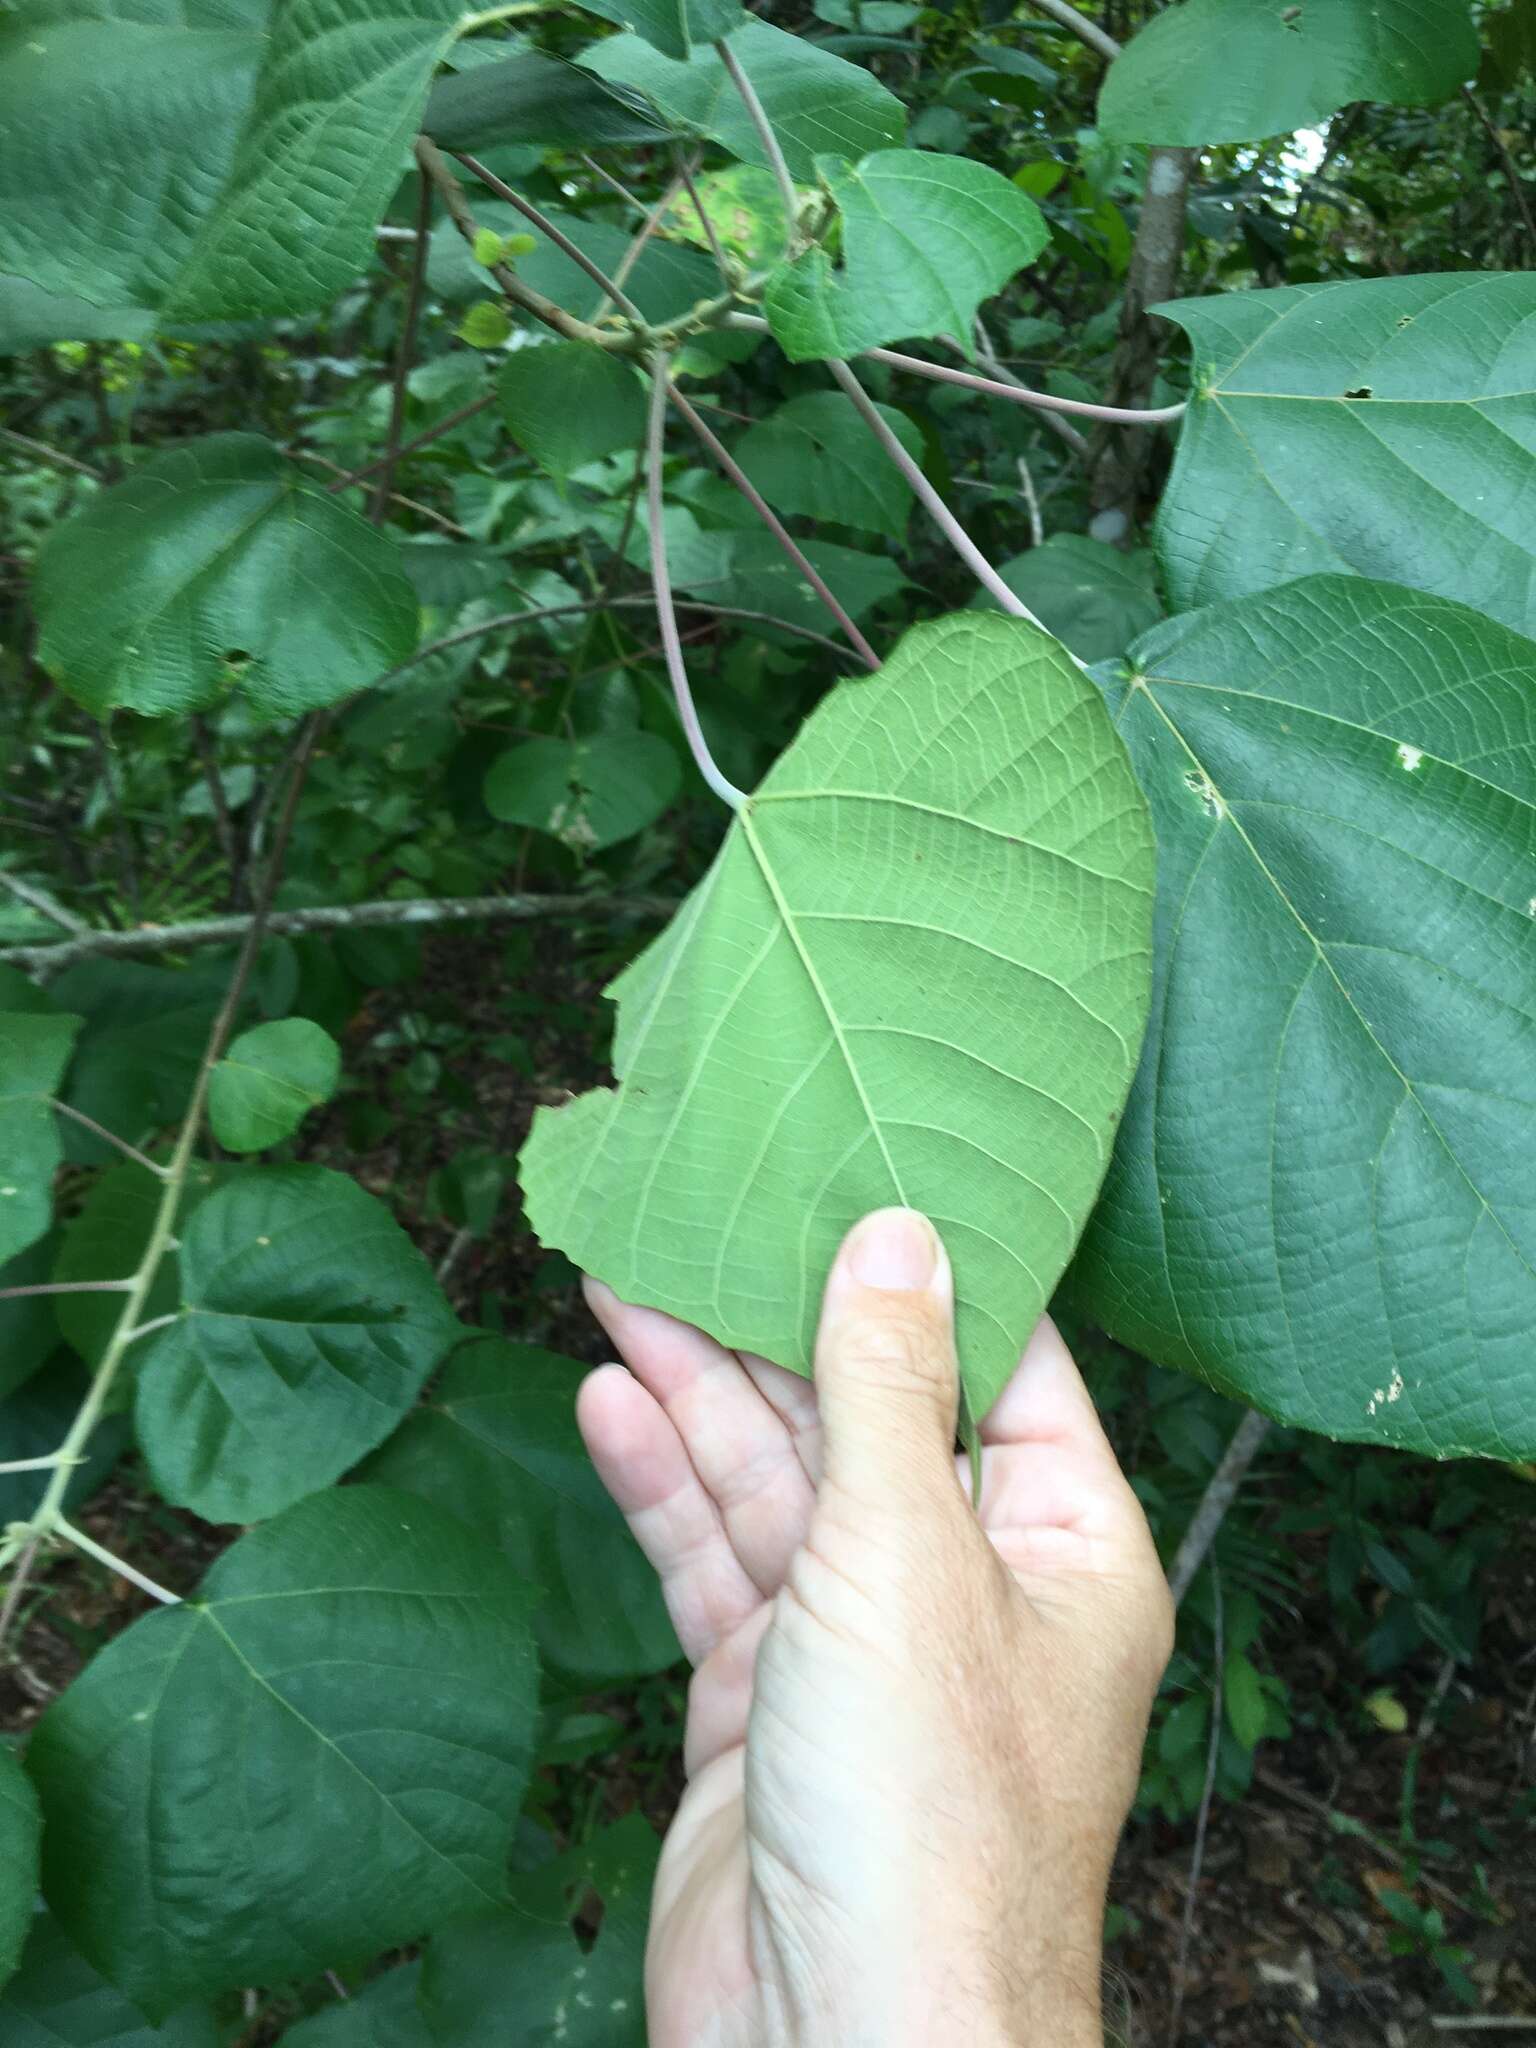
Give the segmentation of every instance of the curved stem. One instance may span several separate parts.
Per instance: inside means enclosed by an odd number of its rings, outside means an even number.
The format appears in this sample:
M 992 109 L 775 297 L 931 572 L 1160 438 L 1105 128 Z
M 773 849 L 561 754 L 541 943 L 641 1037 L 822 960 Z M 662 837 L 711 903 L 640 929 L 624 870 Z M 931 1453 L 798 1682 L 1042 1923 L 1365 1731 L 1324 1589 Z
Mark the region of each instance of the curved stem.
M 879 659 L 870 644 L 792 536 L 700 414 L 674 385 L 668 392 L 673 403 L 734 486 L 746 498 L 801 576 L 807 581 L 870 669 L 879 668 Z
M 744 805 L 747 796 L 722 774 L 712 757 L 699 720 L 687 674 L 672 597 L 663 525 L 662 477 L 665 419 L 670 378 L 666 352 L 658 350 L 652 358 L 652 382 L 646 450 L 648 526 L 651 570 L 664 656 L 681 723 L 696 764 L 707 785 L 735 812 Z
M 778 186 L 785 211 L 790 243 L 786 254 L 792 255 L 798 236 L 799 202 L 797 191 L 781 146 L 755 88 L 726 39 L 715 42 L 714 48 L 744 106 Z
M 989 563 L 869 399 L 846 363 L 833 359 L 826 364 L 952 547 L 986 590 L 1005 611 L 1047 632 L 1045 627 Z

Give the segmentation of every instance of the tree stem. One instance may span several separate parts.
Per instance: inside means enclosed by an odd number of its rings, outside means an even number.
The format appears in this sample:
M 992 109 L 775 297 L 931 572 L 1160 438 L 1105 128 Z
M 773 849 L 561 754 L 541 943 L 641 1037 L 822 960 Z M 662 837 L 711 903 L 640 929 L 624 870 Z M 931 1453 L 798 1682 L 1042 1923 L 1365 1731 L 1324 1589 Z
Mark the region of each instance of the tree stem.
M 416 237 L 412 252 L 406 301 L 391 383 L 391 404 L 384 454 L 379 466 L 370 515 L 375 526 L 383 522 L 390 501 L 394 471 L 398 461 L 407 395 L 407 382 L 413 358 L 429 244 L 433 191 L 432 181 L 424 173 L 418 174 L 418 197 L 415 221 Z
M 1167 1576 L 1176 1606 L 1182 1602 L 1199 1571 L 1240 1488 L 1243 1479 L 1271 1426 L 1268 1418 L 1250 1409 L 1238 1424 L 1179 1545 Z

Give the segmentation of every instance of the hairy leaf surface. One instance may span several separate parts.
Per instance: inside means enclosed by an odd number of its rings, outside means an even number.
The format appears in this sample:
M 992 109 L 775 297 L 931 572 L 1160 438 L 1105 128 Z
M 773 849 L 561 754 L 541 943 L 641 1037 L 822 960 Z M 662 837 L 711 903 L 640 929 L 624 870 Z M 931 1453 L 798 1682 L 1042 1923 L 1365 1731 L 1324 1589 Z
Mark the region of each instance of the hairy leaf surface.
M 1003 616 L 966 613 L 913 629 L 878 675 L 835 688 L 732 825 L 717 861 L 668 929 L 614 984 L 618 1086 L 538 1114 L 521 1162 L 530 1218 L 539 1234 L 630 1300 L 663 1307 L 723 1340 L 807 1372 L 824 1271 L 843 1232 L 867 1209 L 905 1201 L 935 1218 L 956 1265 L 961 1366 L 977 1414 L 996 1396 L 1065 1263 L 1099 1184 L 1143 1027 L 1149 972 L 1151 845 L 1146 809 L 1095 689 L 1049 637 Z
M 1133 142 L 1200 147 L 1214 143 L 1253 140 L 1316 124 L 1356 99 L 1418 106 L 1445 98 L 1478 70 L 1478 43 L 1465 0 L 1310 0 L 1308 4 L 1287 8 L 1266 0 L 1188 0 L 1151 17 L 1109 68 L 1099 100 L 1100 127 L 1109 135 Z
M 393 1429 L 455 1337 L 457 1325 L 427 1263 L 382 1205 L 348 1177 L 315 1165 L 246 1171 L 200 1205 L 184 1231 L 180 1252 L 182 1309 L 175 1324 L 143 1340 L 136 1397 L 136 1429 L 156 1484 L 166 1498 L 215 1522 L 248 1522 L 272 1514 L 338 1477 Z
M 575 1395 L 583 1370 L 571 1361 L 529 1345 L 486 1339 L 455 1354 L 428 1398 L 369 1462 L 364 1477 L 430 1497 L 499 1545 L 519 1574 L 546 1590 L 533 1622 L 541 1649 L 560 1669 L 589 1678 L 611 1678 L 662 1669 L 681 1655 L 654 1573 L 592 1467 L 575 1420 Z
M 601 81 L 589 72 L 543 52 L 528 49 L 504 60 L 441 76 L 433 84 L 422 120 L 422 128 L 442 149 L 478 153 L 501 144 L 588 147 L 657 141 L 669 132 L 636 95 Z
M 410 651 L 416 637 L 417 603 L 394 546 L 336 498 L 309 484 L 273 445 L 252 434 L 221 434 L 177 447 L 153 458 L 54 531 L 39 557 L 33 595 L 41 627 L 39 656 L 66 692 L 99 716 L 120 707 L 152 715 L 194 712 L 238 690 L 266 717 L 286 718 L 336 701 L 378 678 Z
M 206 1993 L 318 1974 L 330 1959 L 369 1954 L 411 1941 L 453 1916 L 498 1905 L 537 1723 L 537 1667 L 528 1616 L 535 1597 L 495 1551 L 434 1504 L 386 1488 L 348 1487 L 308 1498 L 221 1555 L 194 1601 L 145 1616 L 104 1648 L 37 1726 L 28 1755 L 45 1813 L 43 1884 L 52 1909 L 89 1959 L 154 2019 Z
M 1302 286 L 1179 302 L 1158 309 L 1192 337 L 1194 377 L 1174 470 L 1159 510 L 1156 538 L 1171 601 L 1186 609 L 1312 573 L 1345 569 L 1451 596 L 1529 633 L 1536 624 L 1536 276 L 1458 274 Z
M 1322 577 L 1165 624 L 1131 650 L 1135 678 L 1108 691 L 1152 808 L 1159 846 L 1157 977 L 1147 1044 L 1109 1176 L 1073 1273 L 1075 1297 L 1119 1339 L 1291 1424 L 1439 1455 L 1531 1456 L 1536 1450 L 1536 1181 L 1536 645 L 1456 604 L 1386 585 Z

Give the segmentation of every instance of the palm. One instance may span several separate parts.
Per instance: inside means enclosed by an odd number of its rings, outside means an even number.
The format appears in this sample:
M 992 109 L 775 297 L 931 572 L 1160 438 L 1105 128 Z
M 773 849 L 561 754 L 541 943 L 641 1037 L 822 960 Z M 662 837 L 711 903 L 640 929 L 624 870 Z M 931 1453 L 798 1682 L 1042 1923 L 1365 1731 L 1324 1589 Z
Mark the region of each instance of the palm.
M 629 1307 L 595 1284 L 588 1299 L 630 1368 L 606 1368 L 587 1381 L 579 1404 L 583 1432 L 602 1476 L 659 1572 L 679 1638 L 694 1668 L 684 1741 L 688 1786 L 669 1834 L 652 1917 L 652 1967 L 673 2000 L 657 2042 L 751 2043 L 763 2037 L 751 1938 L 752 1888 L 743 1765 L 757 1653 L 791 1560 L 810 1529 L 822 1470 L 816 1396 L 811 1383 L 751 1355 L 737 1354 L 658 1311 Z M 1050 1323 L 1042 1322 L 1013 1380 L 983 1424 L 982 1526 L 999 1555 L 1034 1598 L 1048 1580 L 1109 1566 L 1123 1531 L 1124 1485 L 1075 1368 Z

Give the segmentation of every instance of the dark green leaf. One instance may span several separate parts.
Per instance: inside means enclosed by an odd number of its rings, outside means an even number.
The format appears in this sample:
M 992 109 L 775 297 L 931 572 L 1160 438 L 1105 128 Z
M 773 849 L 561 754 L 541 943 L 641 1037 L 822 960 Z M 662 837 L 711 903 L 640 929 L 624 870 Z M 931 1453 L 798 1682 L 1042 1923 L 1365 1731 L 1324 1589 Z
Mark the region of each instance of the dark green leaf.
M 328 1962 L 408 1943 L 453 1916 L 499 1904 L 537 1719 L 537 1668 L 528 1616 L 534 1597 L 495 1551 L 434 1505 L 382 1488 L 349 1487 L 316 1495 L 236 1543 L 216 1561 L 195 1601 L 149 1614 L 111 1642 L 38 1723 L 27 1757 L 45 1815 L 43 1884 L 51 1906 L 87 1956 L 153 2018 L 211 1992 L 313 1975 Z
M 0 1741 L 0 1987 L 14 1974 L 31 1924 L 37 1888 L 41 1819 L 36 1793 L 21 1763 L 5 1743 Z
M 904 122 L 902 104 L 868 72 L 764 22 L 750 21 L 729 38 L 730 47 L 754 86 L 781 144 L 792 175 L 811 180 L 818 152 L 832 152 L 851 159 L 902 141 Z M 711 50 L 697 50 L 686 64 L 661 55 L 641 36 L 626 33 L 599 43 L 582 53 L 581 64 L 602 77 L 640 90 L 678 126 L 717 142 L 741 161 L 767 166 L 768 156 L 720 58 Z
M 900 338 L 951 335 L 968 345 L 977 307 L 1038 255 L 1050 236 L 1043 216 L 1033 200 L 991 167 L 973 160 L 913 150 L 882 150 L 854 166 L 819 158 L 818 166 L 843 219 L 844 268 L 834 273 L 819 246 L 771 275 L 764 303 L 775 337 L 793 361 L 845 355 Z
M 228 1150 L 240 1153 L 258 1151 L 290 1137 L 311 1109 L 330 1100 L 342 1072 L 340 1048 L 327 1032 L 306 1018 L 292 1017 L 261 1024 L 237 1037 L 209 1076 L 208 1111 L 215 1138 Z
M 497 380 L 498 401 L 507 427 L 535 461 L 558 480 L 602 456 L 638 446 L 646 427 L 644 390 L 633 366 L 601 348 L 580 342 L 558 342 L 519 349 L 508 358 Z
M 697 46 L 707 46 L 741 28 L 743 17 L 741 0 L 581 0 L 586 10 L 634 31 L 668 57 L 687 60 Z
M 1355 99 L 1417 105 L 1444 99 L 1477 70 L 1478 45 L 1465 0 L 1310 0 L 1288 8 L 1267 0 L 1186 0 L 1151 18 L 1109 68 L 1099 101 L 1099 126 L 1117 139 L 1153 144 L 1195 146 L 1253 140 L 1321 123 Z
M 510 1908 L 447 1927 L 431 1941 L 422 1972 L 421 2003 L 435 2048 L 545 2048 L 646 2048 L 643 1972 L 648 1913 L 659 1845 L 649 1825 L 637 1814 L 611 1827 L 582 1847 L 512 1883 Z M 578 1905 L 589 1889 L 596 1889 L 605 1906 L 596 1944 L 584 1949 L 570 1926 L 572 1892 Z
M 66 1282 L 125 1279 L 132 1275 L 146 1247 L 165 1188 L 161 1179 L 135 1163 L 125 1162 L 97 1176 L 78 1211 L 63 1228 L 52 1278 Z M 55 1311 L 60 1332 L 89 1366 L 97 1364 L 122 1313 L 123 1297 L 112 1293 L 77 1293 L 58 1296 Z M 175 1310 L 181 1298 L 176 1253 L 167 1252 L 141 1313 L 144 1322 Z M 178 1220 L 184 1230 L 196 1205 L 218 1185 L 222 1170 L 206 1162 L 193 1162 L 186 1178 Z
M 7 2048 L 222 2048 L 223 2038 L 211 2008 L 186 2008 L 156 2028 L 70 1945 L 54 1917 L 44 1912 L 34 1919 L 19 1973 L 0 1995 L 0 2037 Z
M 55 999 L 87 1020 L 70 1072 L 64 1100 L 118 1136 L 140 1144 L 181 1119 L 229 972 L 228 966 L 212 965 L 205 954 L 185 968 L 169 969 L 132 960 L 89 958 L 66 970 L 50 985 Z M 68 1157 L 93 1164 L 111 1163 L 120 1156 L 112 1146 L 71 1121 L 63 1129 Z
M 999 573 L 1047 629 L 1083 661 L 1095 662 L 1115 658 L 1163 615 L 1154 584 L 1152 552 L 1141 548 L 1126 552 L 1078 534 L 1055 534 L 1044 543 L 1000 565 Z M 983 594 L 976 603 L 992 609 L 993 599 Z
M 531 48 L 502 61 L 439 77 L 432 86 L 421 126 L 444 150 L 481 152 L 496 145 L 534 143 L 549 147 L 594 147 L 653 142 L 668 132 L 636 95 L 598 81 L 591 73 Z
M 0 1262 L 8 1261 L 43 1237 L 52 1222 L 52 1179 L 63 1155 L 52 1098 L 58 1094 L 82 1020 L 77 1016 L 29 1011 L 0 1013 Z
M 1258 1672 L 1246 1656 L 1234 1651 L 1226 1657 L 1223 1669 L 1223 1703 L 1228 1726 L 1243 1748 L 1252 1751 L 1263 1737 L 1267 1723 L 1267 1704 Z
M 878 454 L 866 425 L 840 391 L 811 392 L 787 401 L 746 433 L 734 449 L 743 471 L 780 513 L 805 515 L 900 538 L 906 526 L 913 493 L 900 472 Z M 922 460 L 922 435 L 905 414 L 889 406 L 879 406 L 881 415 L 914 460 Z
M 761 611 L 792 624 L 827 633 L 832 628 L 828 612 L 795 565 L 786 558 L 773 536 L 757 527 L 736 531 L 703 531 L 685 508 L 669 507 L 664 516 L 673 583 L 707 602 Z M 858 619 L 904 588 L 906 580 L 898 564 L 887 555 L 867 553 L 831 542 L 805 541 L 801 549 L 851 616 Z M 871 460 L 884 460 L 875 449 Z
M 526 825 L 551 834 L 578 853 L 593 853 L 634 835 L 656 820 L 675 797 L 681 781 L 677 752 L 668 741 L 654 734 L 638 733 L 565 740 L 547 736 L 528 740 L 500 755 L 486 775 L 484 795 L 487 808 L 500 822 Z
M 59 1343 L 54 1301 L 45 1295 L 0 1299 L 0 1399 L 5 1398 L 34 1374 Z M 0 1268 L 0 1291 L 48 1283 L 57 1249 L 57 1233 L 50 1233 Z M 0 1528 L 7 1519 L 18 1519 L 0 1515 Z
M 416 1998 L 422 1966 L 414 1961 L 388 1969 L 351 1996 L 290 2027 L 281 2038 L 280 2048 L 434 2048 Z
M 418 608 L 394 547 L 340 500 L 308 482 L 271 444 L 251 434 L 222 434 L 172 448 L 147 462 L 52 533 L 38 560 L 33 596 L 41 627 L 39 656 L 65 691 L 99 715 L 121 706 L 151 715 L 197 711 L 239 690 L 263 717 L 284 718 L 331 703 L 373 681 L 412 650 Z
M 1159 309 L 1188 330 L 1195 350 L 1193 386 L 1174 471 L 1160 508 L 1157 542 L 1172 603 L 1182 610 L 1319 571 L 1346 569 L 1451 596 L 1527 632 L 1536 631 L 1536 493 L 1531 490 L 1532 390 L 1536 388 L 1536 276 L 1456 274 L 1305 286 L 1182 302 Z
M 625 290 L 647 319 L 658 323 L 677 316 L 719 287 L 713 261 L 694 250 L 653 236 L 625 281 Z M 601 294 L 584 271 L 545 236 L 534 232 L 535 250 L 516 259 L 515 270 L 528 284 L 584 318 L 595 311 Z M 484 295 L 492 285 L 487 271 L 475 263 L 471 251 L 454 228 L 442 227 L 434 232 L 427 277 L 433 293 L 455 302 Z M 611 277 L 624 259 L 632 238 L 617 222 L 545 209 L 546 216 Z M 513 208 L 498 200 L 475 200 L 475 219 L 505 236 L 522 230 L 525 224 Z
M 456 1324 L 425 1260 L 379 1202 L 345 1176 L 313 1165 L 245 1172 L 199 1207 L 184 1232 L 180 1249 L 182 1312 L 174 1325 L 144 1339 L 138 1369 L 135 1425 L 155 1483 L 166 1498 L 215 1522 L 257 1521 L 337 1478 L 393 1429 L 455 1337 Z
M 582 1369 L 570 1361 L 528 1345 L 486 1339 L 454 1355 L 433 1393 L 369 1462 L 364 1477 L 434 1499 L 501 1547 L 517 1572 L 546 1591 L 533 1621 L 541 1649 L 558 1667 L 586 1678 L 615 1678 L 664 1668 L 680 1655 L 655 1576 L 590 1464 L 576 1424 L 573 1404 Z
M 1075 1268 L 1074 1299 L 1121 1341 L 1286 1421 L 1344 1439 L 1385 1442 L 1440 1456 L 1536 1454 L 1536 1384 L 1529 1369 L 1529 1333 L 1536 1324 L 1536 1215 L 1529 1197 L 1536 1114 L 1536 645 L 1450 601 L 1351 578 L 1307 580 L 1163 625 L 1133 648 L 1134 680 L 1107 687 L 1153 813 L 1159 848 L 1156 969 L 1149 1037 L 1110 1171 Z

